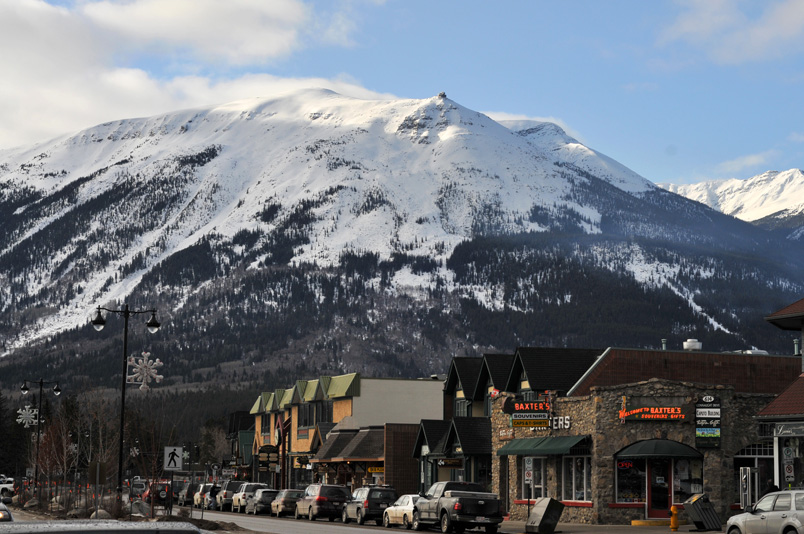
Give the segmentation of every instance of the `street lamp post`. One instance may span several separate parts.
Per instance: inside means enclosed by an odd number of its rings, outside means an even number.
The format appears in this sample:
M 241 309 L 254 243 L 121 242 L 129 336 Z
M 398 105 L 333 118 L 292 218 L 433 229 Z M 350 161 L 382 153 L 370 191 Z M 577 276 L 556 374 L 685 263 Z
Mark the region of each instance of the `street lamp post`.
M 123 358 L 122 370 L 121 391 L 120 431 L 119 448 L 118 483 L 117 489 L 118 500 L 122 502 L 123 480 L 124 450 L 125 397 L 128 369 L 128 349 L 127 345 L 129 316 L 147 313 L 151 313 L 151 317 L 146 324 L 147 328 L 150 333 L 154 333 L 159 329 L 160 325 L 155 316 L 156 309 L 142 310 L 130 310 L 127 303 L 123 310 L 110 309 L 98 306 L 97 309 L 97 314 L 91 322 L 94 328 L 98 331 L 102 330 L 105 325 L 106 321 L 101 311 L 122 315 L 124 319 Z
M 39 473 L 39 456 L 41 436 L 42 418 L 42 410 L 43 388 L 45 384 L 55 384 L 53 391 L 56 396 L 60 395 L 61 390 L 57 381 L 45 381 L 41 378 L 37 381 L 25 379 L 20 389 L 23 395 L 25 395 L 29 392 L 28 382 L 37 383 L 39 384 L 39 393 L 37 417 L 37 441 L 36 446 L 35 469 L 34 482 L 37 487 L 39 486 L 39 481 L 38 477 Z

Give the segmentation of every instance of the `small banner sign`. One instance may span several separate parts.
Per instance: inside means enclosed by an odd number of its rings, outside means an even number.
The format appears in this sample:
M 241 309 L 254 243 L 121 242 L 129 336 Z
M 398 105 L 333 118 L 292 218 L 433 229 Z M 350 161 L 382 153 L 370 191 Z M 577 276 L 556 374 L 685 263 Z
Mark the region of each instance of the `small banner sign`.
M 703 448 L 719 448 L 721 443 L 721 398 L 708 395 L 704 395 L 695 405 L 696 447 Z

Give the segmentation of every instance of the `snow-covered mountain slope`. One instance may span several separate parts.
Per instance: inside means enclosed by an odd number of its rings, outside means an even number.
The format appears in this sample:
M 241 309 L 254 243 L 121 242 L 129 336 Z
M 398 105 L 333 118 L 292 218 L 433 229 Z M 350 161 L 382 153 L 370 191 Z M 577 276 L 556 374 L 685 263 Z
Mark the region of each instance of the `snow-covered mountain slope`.
M 736 179 L 707 181 L 689 185 L 657 184 L 668 190 L 709 206 L 721 212 L 749 222 L 754 222 L 768 228 L 786 228 L 794 231 L 790 237 L 801 237 L 801 229 L 804 225 L 804 172 L 798 168 L 785 171 L 769 171 L 744 180 Z
M 781 252 L 775 236 L 657 187 L 619 163 L 582 145 L 551 123 L 500 124 L 443 96 L 420 100 L 363 101 L 322 90 L 308 90 L 271 98 L 259 98 L 145 118 L 115 121 L 31 147 L 0 152 L 0 343 L 7 354 L 82 330 L 97 306 L 142 302 L 159 307 L 173 324 L 170 350 L 191 351 L 215 361 L 232 357 L 232 345 L 254 343 L 245 350 L 264 359 L 278 351 L 292 351 L 294 360 L 355 370 L 355 359 L 381 353 L 401 371 L 439 369 L 435 355 L 494 345 L 504 350 L 523 343 L 598 344 L 601 329 L 614 341 L 632 346 L 673 333 L 705 339 L 706 329 L 723 346 L 746 345 L 761 328 L 750 321 L 765 314 L 765 291 L 780 305 L 803 286 L 798 249 Z M 722 286 L 737 276 L 747 280 L 736 305 Z

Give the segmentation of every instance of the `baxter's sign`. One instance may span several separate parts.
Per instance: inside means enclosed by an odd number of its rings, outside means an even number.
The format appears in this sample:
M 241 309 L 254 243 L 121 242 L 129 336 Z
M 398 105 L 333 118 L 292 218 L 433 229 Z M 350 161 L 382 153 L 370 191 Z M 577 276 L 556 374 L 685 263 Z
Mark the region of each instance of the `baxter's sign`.
M 684 398 L 674 397 L 630 397 L 623 396 L 619 416 L 621 420 L 658 421 L 683 421 L 689 419 L 688 414 L 688 408 L 684 401 Z

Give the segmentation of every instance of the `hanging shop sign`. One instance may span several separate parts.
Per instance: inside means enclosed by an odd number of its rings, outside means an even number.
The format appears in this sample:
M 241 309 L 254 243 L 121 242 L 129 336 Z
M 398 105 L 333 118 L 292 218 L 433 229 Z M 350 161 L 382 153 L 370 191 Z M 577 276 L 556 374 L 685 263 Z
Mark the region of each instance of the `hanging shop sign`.
M 708 395 L 704 395 L 695 405 L 696 447 L 705 448 L 719 448 L 721 444 L 721 398 Z
M 380 466 L 376 466 L 374 467 L 369 467 L 368 469 L 368 473 L 375 474 L 383 474 L 384 472 L 384 467 Z
M 441 458 L 436 461 L 438 467 L 443 468 L 455 469 L 459 469 L 463 468 L 463 458 Z
M 799 422 L 797 423 L 777 423 L 775 424 L 773 433 L 775 437 L 799 437 L 804 436 L 804 423 Z
M 527 401 L 519 399 L 506 398 L 503 407 L 503 412 L 511 415 L 511 427 L 520 428 L 526 427 L 526 428 L 547 430 L 548 429 L 566 429 L 570 428 L 570 420 L 569 416 L 563 417 L 556 416 L 552 411 L 552 404 L 549 398 L 544 398 L 533 401 Z
M 623 396 L 621 407 L 619 411 L 619 418 L 623 421 L 629 420 L 648 421 L 680 421 L 689 420 L 689 406 L 683 397 L 631 397 Z

